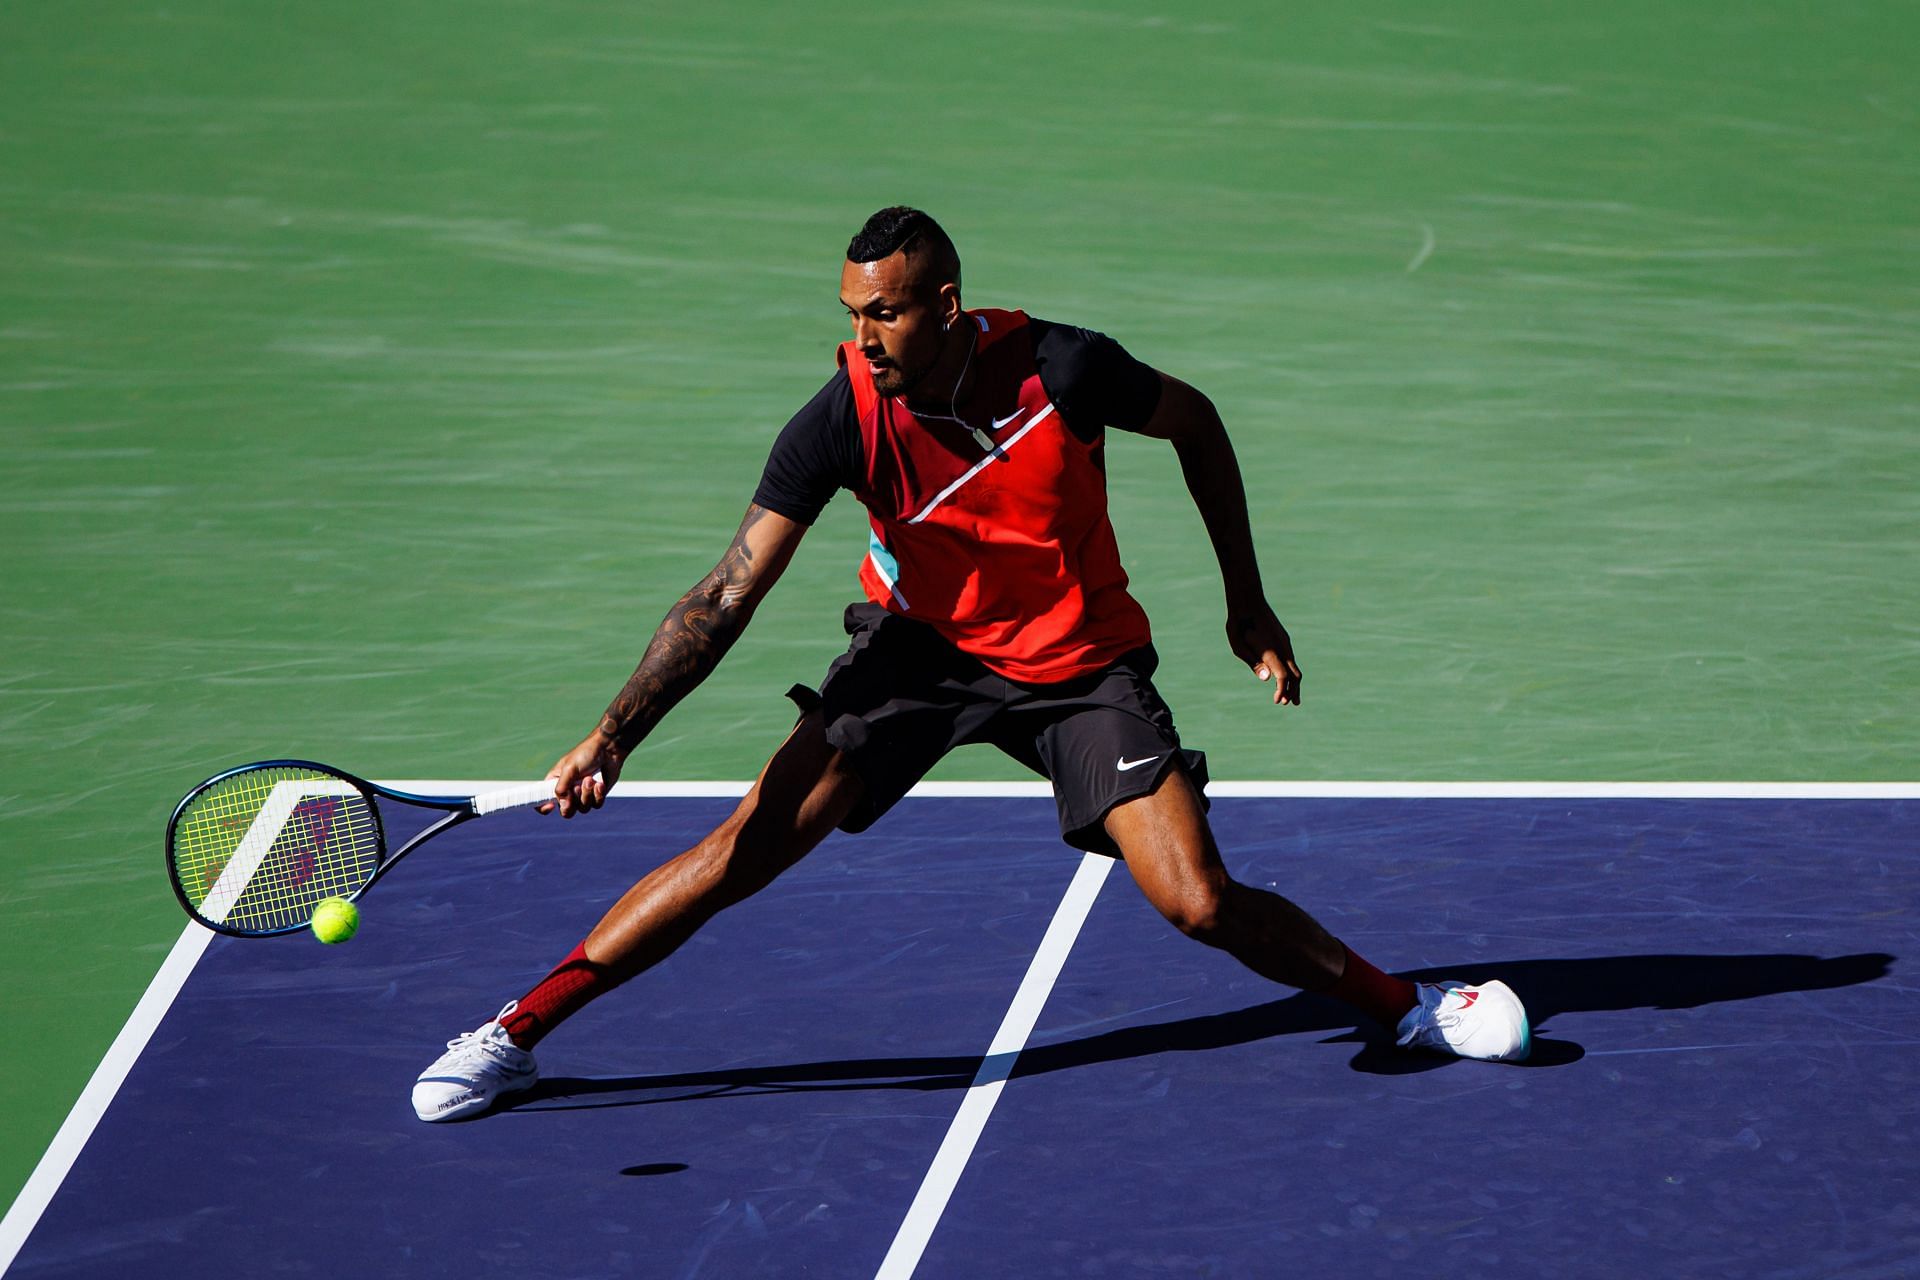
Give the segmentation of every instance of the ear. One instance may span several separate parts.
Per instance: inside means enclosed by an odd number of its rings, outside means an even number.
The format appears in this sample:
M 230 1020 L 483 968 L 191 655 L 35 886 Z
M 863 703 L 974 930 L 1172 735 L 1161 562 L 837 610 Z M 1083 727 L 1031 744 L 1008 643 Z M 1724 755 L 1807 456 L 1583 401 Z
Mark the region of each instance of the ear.
M 950 330 L 963 322 L 965 315 L 961 300 L 959 288 L 956 283 L 948 283 L 940 286 L 937 297 L 936 310 L 941 318 L 943 330 Z

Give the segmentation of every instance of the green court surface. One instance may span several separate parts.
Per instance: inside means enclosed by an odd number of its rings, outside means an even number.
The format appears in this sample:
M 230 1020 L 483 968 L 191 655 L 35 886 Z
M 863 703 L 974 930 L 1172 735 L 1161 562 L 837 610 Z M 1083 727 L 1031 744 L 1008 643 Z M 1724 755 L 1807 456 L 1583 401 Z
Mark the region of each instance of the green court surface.
M 10 1064 L 0 1085 L 0 1205 L 15 1193 L 183 924 L 160 873 L 160 833 L 173 800 L 215 768 L 267 755 L 304 754 L 375 777 L 536 777 L 592 724 L 666 607 L 725 547 L 776 428 L 831 373 L 840 252 L 870 210 L 902 200 L 931 208 L 961 244 L 968 300 L 1096 326 L 1215 397 L 1239 445 L 1270 591 L 1306 667 L 1305 707 L 1278 713 L 1226 651 L 1206 539 L 1163 445 L 1123 438 L 1110 447 L 1116 528 L 1164 654 L 1162 689 L 1222 779 L 1912 780 L 1920 741 L 1920 108 L 1912 5 L 1852 4 L 1214 6 L 989 4 L 949 11 L 762 4 L 260 4 L 103 2 L 0 10 L 0 943 Z M 832 658 L 865 534 L 843 496 L 719 675 L 663 726 L 628 777 L 747 777 L 791 719 L 780 692 Z M 962 753 L 940 777 L 1011 777 L 998 756 Z

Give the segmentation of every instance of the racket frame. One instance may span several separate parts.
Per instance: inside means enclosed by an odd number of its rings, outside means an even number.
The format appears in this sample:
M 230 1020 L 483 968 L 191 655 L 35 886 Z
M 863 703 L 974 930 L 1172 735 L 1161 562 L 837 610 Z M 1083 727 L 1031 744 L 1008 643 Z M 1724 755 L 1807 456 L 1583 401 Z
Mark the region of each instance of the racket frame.
M 165 852 L 168 878 L 178 902 L 192 919 L 207 928 L 230 937 L 255 938 L 278 936 L 307 931 L 310 923 L 304 922 L 268 929 L 246 929 L 207 919 L 193 906 L 181 884 L 174 849 L 177 827 L 185 810 L 200 794 L 237 775 L 260 769 L 279 768 L 309 770 L 335 778 L 357 789 L 366 799 L 373 818 L 379 862 L 367 880 L 350 894 L 340 895 L 351 901 L 357 900 L 406 855 L 431 838 L 480 815 L 473 796 L 428 796 L 387 788 L 331 765 L 304 759 L 271 759 L 240 765 L 210 777 L 190 790 L 174 809 L 167 826 Z M 382 798 L 418 807 L 446 811 L 446 816 L 422 829 L 399 848 L 389 853 L 383 819 L 376 798 Z

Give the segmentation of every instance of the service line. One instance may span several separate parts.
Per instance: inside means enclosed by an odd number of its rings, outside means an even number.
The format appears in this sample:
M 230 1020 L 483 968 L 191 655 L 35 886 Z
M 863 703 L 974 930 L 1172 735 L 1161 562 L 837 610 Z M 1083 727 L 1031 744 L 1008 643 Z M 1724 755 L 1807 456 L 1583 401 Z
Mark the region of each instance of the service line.
M 1003 1020 L 876 1275 L 876 1280 L 904 1280 L 912 1275 L 1071 950 L 1114 859 L 1090 853 L 1084 854 Z

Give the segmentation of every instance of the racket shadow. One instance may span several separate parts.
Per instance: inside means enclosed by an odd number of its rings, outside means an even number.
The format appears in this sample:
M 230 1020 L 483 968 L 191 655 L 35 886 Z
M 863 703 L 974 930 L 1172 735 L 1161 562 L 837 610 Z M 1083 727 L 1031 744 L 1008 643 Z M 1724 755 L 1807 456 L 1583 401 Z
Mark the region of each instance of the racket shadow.
M 1657 955 L 1498 961 L 1411 971 L 1401 975 L 1417 981 L 1498 976 L 1513 988 L 1527 1006 L 1536 1032 L 1533 1055 L 1515 1067 L 1537 1069 L 1570 1065 L 1586 1055 L 1577 1042 L 1542 1034 L 1551 1019 L 1569 1014 L 1646 1008 L 1676 1009 L 1862 984 L 1888 977 L 1895 957 L 1882 952 L 1828 958 L 1800 955 Z M 1010 1075 L 1010 1080 L 1160 1054 L 1206 1052 L 1283 1036 L 1335 1032 L 1321 1043 L 1359 1045 L 1350 1068 L 1368 1074 L 1414 1074 L 1458 1064 L 1446 1055 L 1402 1051 L 1384 1028 L 1357 1025 L 1346 1005 L 1309 993 L 1298 993 L 1234 1011 L 1132 1026 L 1024 1049 Z M 827 1060 L 658 1075 L 547 1078 L 497 1109 L 530 1112 L 658 1105 L 771 1094 L 871 1091 L 939 1092 L 970 1087 L 983 1059 L 978 1054 Z

